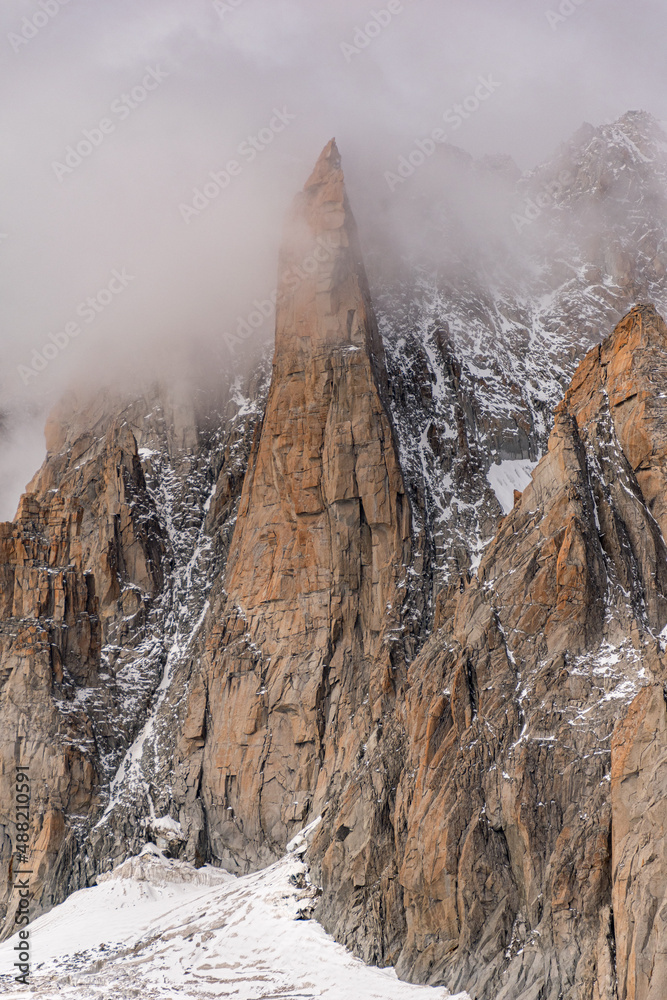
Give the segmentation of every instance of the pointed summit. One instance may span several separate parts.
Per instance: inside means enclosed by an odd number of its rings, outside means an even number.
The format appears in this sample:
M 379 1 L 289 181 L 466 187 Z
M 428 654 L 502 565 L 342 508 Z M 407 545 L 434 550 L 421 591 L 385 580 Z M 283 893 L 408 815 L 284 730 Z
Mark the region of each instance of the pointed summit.
M 276 362 L 288 354 L 310 352 L 349 344 L 365 348 L 371 358 L 378 385 L 385 384 L 384 354 L 373 311 L 355 221 L 348 201 L 338 146 L 333 138 L 324 148 L 303 190 L 296 198 L 287 220 L 279 262 L 279 285 L 276 328 Z
M 403 683 L 402 663 L 390 651 L 389 637 L 401 624 L 406 567 L 411 561 L 410 515 L 391 421 L 380 388 L 384 375 L 382 350 L 368 290 L 354 220 L 346 197 L 338 149 L 330 142 L 289 215 L 281 256 L 273 377 L 263 419 L 250 454 L 225 576 L 225 604 L 215 611 L 223 622 L 226 646 L 211 656 L 204 685 L 214 712 L 204 751 L 206 810 L 216 830 L 216 856 L 241 867 L 251 855 L 261 858 L 282 857 L 285 843 L 337 793 L 358 759 L 359 750 Z M 329 737 L 339 723 L 346 733 L 336 742 Z M 369 834 L 359 826 L 359 844 Z M 340 878 L 328 868 L 334 886 Z
M 327 181 L 334 174 L 340 174 L 340 182 L 344 181 L 341 168 L 341 157 L 334 137 L 324 148 L 319 158 L 311 175 L 305 185 L 305 189 L 315 186 Z
M 334 138 L 324 148 L 302 191 L 296 198 L 287 221 L 282 251 L 283 258 L 293 252 L 298 257 L 307 255 L 313 241 L 323 234 L 327 234 L 324 242 L 329 246 L 333 240 L 327 235 L 343 228 L 354 228 L 354 240 L 356 240 L 356 229 L 347 198 L 340 154 Z

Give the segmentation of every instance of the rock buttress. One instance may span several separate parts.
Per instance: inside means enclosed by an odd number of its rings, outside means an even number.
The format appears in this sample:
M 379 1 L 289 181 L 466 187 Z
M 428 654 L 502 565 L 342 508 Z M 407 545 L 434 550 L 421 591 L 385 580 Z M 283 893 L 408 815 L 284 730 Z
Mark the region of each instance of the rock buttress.
M 236 525 L 218 617 L 207 644 L 204 669 L 193 687 L 185 741 L 195 754 L 201 746 L 203 799 L 213 857 L 244 870 L 281 854 L 293 833 L 326 808 L 331 789 L 351 770 L 362 745 L 404 684 L 405 666 L 397 640 L 410 547 L 410 517 L 391 426 L 383 398 L 386 378 L 383 352 L 371 306 L 356 230 L 346 196 L 338 151 L 333 141 L 327 146 L 291 213 L 281 256 L 275 358 L 266 412 L 252 449 Z
M 478 1000 L 608 1000 L 616 995 L 616 954 L 626 982 L 637 982 L 637 992 L 619 992 L 619 1000 L 647 1000 L 646 967 L 661 968 L 659 924 L 647 885 L 653 880 L 660 904 L 665 891 L 660 861 L 644 856 L 647 831 L 661 830 L 662 810 L 648 794 L 667 748 L 655 747 L 639 780 L 628 762 L 641 755 L 651 721 L 641 722 L 642 704 L 635 712 L 638 749 L 627 748 L 634 727 L 626 726 L 622 755 L 612 772 L 612 735 L 643 685 L 665 680 L 665 661 L 658 635 L 667 623 L 667 561 L 661 504 L 665 494 L 665 405 L 667 381 L 667 327 L 652 307 L 638 307 L 582 362 L 558 411 L 548 450 L 484 556 L 475 579 L 442 595 L 435 634 L 409 666 L 405 691 L 392 717 L 383 717 L 383 737 L 368 739 L 361 761 L 329 805 L 337 820 L 317 831 L 310 853 L 326 891 L 319 913 L 327 928 L 369 960 L 394 961 L 403 978 L 466 990 Z M 635 788 L 644 790 L 646 804 L 613 830 L 612 813 Z M 648 934 L 651 955 L 638 970 L 639 945 Z M 651 878 L 627 874 L 643 862 L 652 862 Z M 642 925 L 635 929 L 629 916 L 636 905 Z M 371 840 L 356 839 L 360 829 L 372 829 Z M 656 850 L 660 855 L 665 837 L 658 833 Z M 370 777 L 375 799 L 363 784 Z
M 618 985 L 618 1000 L 656 1000 L 667 995 L 667 863 L 665 848 L 667 829 L 667 711 L 664 685 L 648 685 L 636 697 L 623 721 L 617 727 L 613 737 L 611 784 L 612 820 L 613 904 Z
M 152 603 L 162 587 L 164 543 L 139 460 L 135 437 L 122 421 L 108 421 L 103 429 L 76 431 L 54 418 L 47 427 L 48 458 L 22 498 L 14 522 L 0 524 L 0 862 L 9 875 L 16 846 L 13 782 L 17 763 L 29 768 L 31 780 L 31 822 L 27 837 L 32 917 L 59 902 L 83 883 L 74 861 L 84 829 L 94 821 L 103 805 L 103 787 L 112 775 L 104 773 L 104 763 L 116 760 L 131 737 L 132 722 L 122 717 L 122 692 L 135 698 L 132 709 L 145 708 L 151 693 L 125 689 L 116 679 L 123 667 L 124 647 L 146 628 Z M 0 917 L 7 917 L 1 934 L 14 933 L 13 917 L 18 898 L 8 878 L 0 893 Z

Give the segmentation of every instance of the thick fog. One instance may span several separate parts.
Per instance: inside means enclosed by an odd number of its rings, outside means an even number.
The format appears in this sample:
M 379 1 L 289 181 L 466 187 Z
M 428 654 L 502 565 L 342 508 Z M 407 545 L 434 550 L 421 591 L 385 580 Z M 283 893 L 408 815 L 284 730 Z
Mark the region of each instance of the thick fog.
M 547 157 L 586 120 L 598 125 L 639 107 L 667 119 L 663 41 L 667 27 L 667 5 L 647 0 L 334 0 L 106 0 L 6 0 L 0 11 L 0 74 L 3 84 L 0 234 L 2 367 L 0 408 L 5 414 L 0 451 L 0 517 L 12 517 L 19 494 L 42 459 L 44 414 L 71 385 L 142 384 L 155 377 L 215 375 L 216 367 L 237 364 L 226 344 L 272 295 L 283 217 L 325 143 L 336 135 L 343 158 L 351 200 L 363 227 L 379 197 L 392 201 L 401 158 L 439 129 L 450 142 L 475 155 L 506 153 L 525 171 Z M 266 322 L 252 333 L 252 344 L 270 340 L 273 332 L 268 308 Z M 473 223 L 483 231 L 486 210 L 482 204 Z

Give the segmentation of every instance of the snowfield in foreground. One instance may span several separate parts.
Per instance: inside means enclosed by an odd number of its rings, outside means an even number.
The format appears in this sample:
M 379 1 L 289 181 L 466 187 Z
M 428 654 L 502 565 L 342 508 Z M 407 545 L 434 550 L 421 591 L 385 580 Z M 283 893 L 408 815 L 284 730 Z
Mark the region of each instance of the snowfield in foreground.
M 66 1000 L 125 1000 L 129 998 L 172 1000 L 228 997 L 243 1000 L 442 1000 L 451 996 L 446 989 L 408 985 L 398 980 L 393 971 L 367 967 L 329 937 L 316 921 L 307 919 L 317 891 L 310 884 L 300 855 L 306 840 L 299 836 L 291 845 L 294 849 L 283 860 L 256 874 L 237 878 L 210 866 L 198 870 L 182 862 L 167 859 L 151 844 L 111 873 L 99 877 L 97 886 L 79 891 L 30 925 L 32 961 L 30 989 L 13 983 L 14 937 L 0 946 L 0 993 L 8 1000 L 36 997 Z M 456 1000 L 466 1000 L 468 994 L 458 994 Z

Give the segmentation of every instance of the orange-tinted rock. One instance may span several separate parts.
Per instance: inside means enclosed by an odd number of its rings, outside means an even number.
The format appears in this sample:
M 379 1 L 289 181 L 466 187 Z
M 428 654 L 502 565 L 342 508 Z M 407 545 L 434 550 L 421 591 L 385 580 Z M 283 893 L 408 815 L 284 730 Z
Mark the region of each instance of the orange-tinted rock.
M 667 620 L 667 550 L 639 476 L 659 495 L 665 492 L 659 398 L 651 415 L 635 415 L 652 444 L 646 466 L 635 467 L 634 440 L 613 400 L 625 384 L 626 406 L 639 405 L 651 376 L 667 363 L 667 328 L 652 308 L 639 307 L 582 362 L 557 413 L 548 452 L 483 557 L 477 578 L 440 596 L 438 630 L 410 667 L 404 707 L 385 720 L 369 763 L 375 773 L 397 785 L 395 796 L 372 795 L 355 769 L 332 802 L 311 850 L 326 891 L 319 912 L 326 926 L 368 958 L 396 961 L 401 976 L 470 991 L 472 996 L 505 1000 L 605 998 L 613 995 L 615 973 L 611 843 L 610 743 L 616 722 L 642 683 L 666 673 L 655 637 Z M 372 849 L 363 862 L 375 878 L 360 880 L 353 860 L 342 853 L 355 825 L 374 831 Z M 391 826 L 392 850 L 381 833 Z
M 208 718 L 202 768 L 203 793 L 214 856 L 242 867 L 278 854 L 309 814 L 321 811 L 340 773 L 349 770 L 369 728 L 393 702 L 403 664 L 391 662 L 389 632 L 400 622 L 403 580 L 410 555 L 410 516 L 383 395 L 385 378 L 382 349 L 369 298 L 355 226 L 346 197 L 338 152 L 333 141 L 324 151 L 288 221 L 280 263 L 281 278 L 272 382 L 264 417 L 249 460 L 221 603 L 214 613 L 221 621 L 207 641 L 205 669 L 189 700 L 187 737 L 203 732 L 199 710 L 206 687 Z
M 162 587 L 162 545 L 138 457 L 136 441 L 126 424 L 110 420 L 100 438 L 53 418 L 48 435 L 49 444 L 62 450 L 50 454 L 20 502 L 15 522 L 0 525 L 0 715 L 0 827 L 11 832 L 15 824 L 13 788 L 16 761 L 29 768 L 32 782 L 28 867 L 34 870 L 30 885 L 32 915 L 62 899 L 67 892 L 80 825 L 93 820 L 101 805 L 100 783 L 99 726 L 113 728 L 117 709 L 111 676 L 103 674 L 102 648 L 112 635 L 119 651 L 133 626 L 139 626 L 149 604 Z M 15 897 L 4 889 L 0 907 L 10 915 L 3 932 L 10 932 Z M 13 847 L 9 836 L 0 838 L 0 857 L 4 866 L 9 865 Z M 80 690 L 86 693 L 99 714 L 97 735 Z
M 476 579 L 441 614 L 442 629 L 411 666 L 407 719 L 410 753 L 401 783 L 394 825 L 399 844 L 405 844 L 400 869 L 408 933 L 398 965 L 403 974 L 468 990 L 478 997 L 612 997 L 614 977 L 612 903 L 611 830 L 626 853 L 637 849 L 636 839 L 619 833 L 611 819 L 609 787 L 610 739 L 623 706 L 649 677 L 665 675 L 654 636 L 667 622 L 667 550 L 654 512 L 658 498 L 667 495 L 663 404 L 652 386 L 657 373 L 667 370 L 667 327 L 653 309 L 640 306 L 583 360 L 558 411 L 547 453 L 484 556 Z M 630 889 L 625 911 L 641 903 Z M 657 852 L 663 836 L 653 822 Z
M 139 462 L 140 420 L 107 418 L 105 404 L 92 403 L 86 417 L 52 420 L 47 434 L 52 452 L 10 525 L 0 525 L 0 804 L 0 854 L 8 860 L 12 771 L 17 751 L 38 777 L 31 841 L 36 906 L 45 907 L 149 836 L 162 836 L 169 849 L 199 863 L 213 860 L 245 871 L 277 857 L 294 832 L 321 814 L 307 857 L 324 891 L 316 913 L 328 929 L 370 962 L 394 963 L 405 978 L 467 990 L 478 1000 L 611 1000 L 642 1000 L 663 995 L 664 868 L 664 640 L 657 638 L 667 624 L 666 463 L 667 327 L 650 306 L 637 307 L 580 365 L 557 412 L 547 451 L 470 578 L 468 556 L 452 559 L 465 573 L 438 594 L 434 632 L 416 656 L 419 611 L 428 611 L 430 594 L 423 522 L 416 543 L 387 405 L 389 386 L 337 149 L 327 146 L 290 215 L 281 257 L 275 357 L 268 401 L 249 448 L 253 425 L 210 447 L 198 494 L 187 492 L 192 455 L 179 472 L 187 500 L 181 524 L 198 526 L 190 549 L 160 511 Z M 173 625 L 154 661 L 170 668 L 137 774 L 100 825 L 102 768 L 108 745 L 124 747 L 143 718 L 159 675 L 119 737 L 110 674 L 156 630 L 156 599 Z M 195 448 L 199 433 L 191 407 L 182 399 L 165 422 L 164 455 Z M 159 485 L 163 502 L 178 476 L 168 464 Z M 144 468 L 159 467 L 161 456 L 146 448 Z M 441 428 L 432 427 L 427 438 L 439 450 Z M 197 591 L 199 566 L 214 570 Z
M 644 689 L 634 700 L 626 717 L 615 731 L 612 746 L 611 794 L 612 816 L 613 905 L 615 929 L 618 1000 L 657 1000 L 667 994 L 667 950 L 665 945 L 667 929 L 667 862 L 664 848 L 667 835 L 667 710 L 663 685 L 653 685 Z

